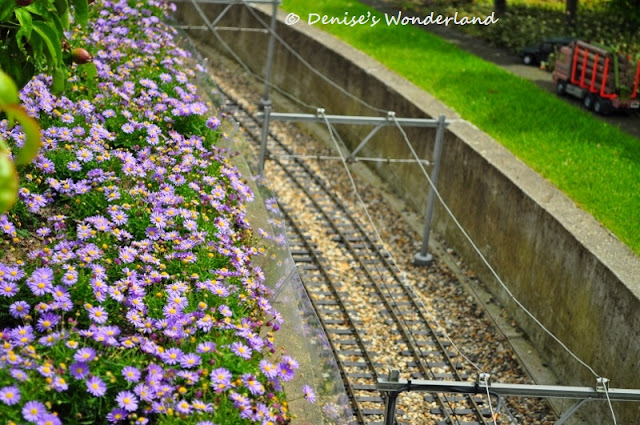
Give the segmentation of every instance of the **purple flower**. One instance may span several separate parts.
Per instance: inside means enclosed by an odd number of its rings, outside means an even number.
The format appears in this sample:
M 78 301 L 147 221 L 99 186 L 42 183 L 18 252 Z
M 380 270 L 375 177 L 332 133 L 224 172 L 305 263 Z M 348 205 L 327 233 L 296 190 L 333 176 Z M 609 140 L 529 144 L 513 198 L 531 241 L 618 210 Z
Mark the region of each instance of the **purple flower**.
M 74 355 L 74 360 L 78 361 L 79 362 L 89 362 L 96 358 L 96 354 L 95 350 L 89 347 L 85 347 L 77 351 Z
M 206 126 L 212 130 L 214 130 L 218 128 L 220 126 L 221 122 L 217 117 L 210 117 L 206 122 Z
M 116 396 L 116 401 L 120 407 L 124 409 L 129 412 L 132 412 L 138 409 L 138 400 L 134 393 L 127 391 L 122 391 Z
M 232 343 L 230 348 L 233 353 L 239 357 L 246 359 L 250 359 L 252 354 L 252 349 L 245 345 L 239 342 L 235 342 L 233 343 Z
M 191 368 L 196 367 L 201 364 L 201 360 L 200 358 L 197 354 L 193 353 L 183 355 L 180 359 L 180 365 L 184 368 Z
M 53 272 L 50 268 L 46 267 L 42 267 L 35 270 L 27 281 L 27 285 L 34 295 L 39 296 L 45 295 L 47 293 L 51 290 L 53 278 Z
M 18 293 L 19 289 L 17 285 L 14 282 L 9 281 L 2 283 L 0 286 L 0 296 L 2 296 L 10 298 L 14 296 Z
M 44 404 L 38 401 L 30 401 L 24 404 L 22 411 L 23 416 L 27 421 L 34 422 L 42 416 L 47 413 L 46 406 L 45 408 Z
M 267 378 L 272 379 L 276 377 L 278 373 L 277 367 L 265 359 L 264 359 L 260 361 L 260 368 L 263 373 Z
M 105 309 L 101 306 L 93 306 L 89 308 L 88 307 L 89 316 L 90 320 L 98 324 L 105 324 L 108 319 L 108 314 Z
M 208 341 L 199 344 L 196 349 L 198 353 L 209 353 L 214 351 L 216 347 L 216 344 L 212 342 Z
M 305 399 L 311 403 L 315 403 L 316 399 L 316 396 L 313 390 L 310 386 L 306 385 L 305 384 L 302 388 L 303 395 Z
M 46 413 L 42 415 L 37 419 L 36 425 L 61 425 L 62 423 L 60 419 L 55 415 L 50 413 Z
M 135 129 L 133 125 L 130 123 L 126 123 L 122 125 L 121 128 L 124 133 L 129 134 L 133 133 Z
M 176 348 L 170 348 L 163 353 L 161 357 L 163 361 L 167 364 L 172 365 L 177 364 L 183 355 L 183 353 L 180 349 Z
M 122 369 L 122 374 L 126 381 L 131 382 L 138 382 L 140 378 L 141 373 L 138 369 L 132 366 L 127 366 Z
M 10 305 L 9 309 L 10 315 L 16 318 L 22 318 L 26 317 L 29 313 L 30 312 L 30 308 L 29 304 L 24 301 L 18 301 Z
M 107 415 L 107 420 L 111 423 L 116 423 L 125 420 L 127 417 L 127 411 L 123 409 L 119 408 L 115 408 L 108 414 Z
M 177 411 L 183 414 L 189 414 L 191 411 L 191 407 L 189 403 L 185 400 L 182 400 L 177 403 L 176 403 L 175 407 Z
M 242 375 L 242 380 L 245 386 L 252 394 L 256 395 L 260 395 L 264 393 L 264 387 L 260 381 L 253 375 L 249 373 Z
M 213 386 L 216 390 L 221 390 L 225 389 L 229 387 L 231 383 L 232 374 L 228 370 L 224 368 L 219 368 L 211 371 L 211 378 Z
M 49 312 L 46 313 L 37 321 L 36 328 L 38 331 L 43 332 L 51 329 L 59 323 L 60 317 L 53 313 Z
M 20 393 L 17 387 L 13 386 L 7 386 L 0 389 L 0 401 L 7 405 L 13 405 L 19 402 L 21 397 Z
M 76 379 L 83 379 L 87 377 L 89 373 L 89 368 L 87 363 L 81 362 L 74 362 L 69 368 L 70 374 Z
M 104 395 L 107 389 L 106 385 L 99 377 L 95 376 L 91 376 L 86 382 L 87 390 L 89 393 L 96 397 L 100 397 Z

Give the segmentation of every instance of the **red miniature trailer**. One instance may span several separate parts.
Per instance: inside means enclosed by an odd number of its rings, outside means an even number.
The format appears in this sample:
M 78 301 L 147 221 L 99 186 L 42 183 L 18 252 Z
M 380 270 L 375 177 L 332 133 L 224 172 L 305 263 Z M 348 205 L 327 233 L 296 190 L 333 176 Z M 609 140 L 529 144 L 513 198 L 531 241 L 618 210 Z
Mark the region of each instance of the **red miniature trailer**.
M 640 60 L 634 63 L 627 57 L 610 51 L 605 48 L 592 45 L 582 41 L 575 41 L 559 50 L 554 70 L 552 76 L 558 95 L 570 94 L 582 100 L 585 107 L 601 114 L 607 114 L 615 110 L 640 109 L 640 95 L 638 88 L 640 81 Z

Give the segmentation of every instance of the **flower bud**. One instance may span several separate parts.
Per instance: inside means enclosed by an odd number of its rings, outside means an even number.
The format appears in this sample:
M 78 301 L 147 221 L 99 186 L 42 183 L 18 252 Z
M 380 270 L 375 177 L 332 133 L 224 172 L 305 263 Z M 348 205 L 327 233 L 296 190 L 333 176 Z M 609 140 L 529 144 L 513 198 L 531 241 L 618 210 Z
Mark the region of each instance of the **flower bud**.
M 89 62 L 93 59 L 90 53 L 86 50 L 82 48 L 74 48 L 71 52 L 72 61 L 77 64 L 85 64 Z

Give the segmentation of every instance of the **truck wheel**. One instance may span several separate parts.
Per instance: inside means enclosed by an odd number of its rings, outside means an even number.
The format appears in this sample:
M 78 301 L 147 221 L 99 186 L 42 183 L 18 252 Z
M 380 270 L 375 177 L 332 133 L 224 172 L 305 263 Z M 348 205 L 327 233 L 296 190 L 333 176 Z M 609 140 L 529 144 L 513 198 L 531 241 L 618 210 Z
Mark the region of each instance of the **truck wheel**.
M 596 99 L 593 104 L 594 113 L 595 112 L 601 115 L 607 115 L 611 112 L 612 108 L 611 104 L 608 100 L 604 99 Z
M 556 85 L 556 93 L 560 96 L 564 96 L 566 93 L 566 82 L 562 80 L 558 80 L 557 84 Z
M 525 65 L 529 65 L 533 64 L 534 60 L 533 56 L 529 55 L 530 54 L 525 54 L 523 57 L 523 62 Z
M 590 110 L 593 108 L 593 104 L 594 102 L 592 96 L 588 94 L 588 95 L 585 96 L 583 100 L 583 104 L 586 109 Z

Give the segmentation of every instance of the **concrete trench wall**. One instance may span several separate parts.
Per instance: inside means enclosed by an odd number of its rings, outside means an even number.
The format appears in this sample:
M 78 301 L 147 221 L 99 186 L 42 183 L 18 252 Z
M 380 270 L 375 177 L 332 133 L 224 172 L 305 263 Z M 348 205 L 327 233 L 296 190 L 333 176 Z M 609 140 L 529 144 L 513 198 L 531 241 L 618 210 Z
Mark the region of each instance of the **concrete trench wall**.
M 575 354 L 618 388 L 640 388 L 640 259 L 549 183 L 532 171 L 494 140 L 467 122 L 451 124 L 446 132 L 439 187 L 444 200 L 515 296 Z M 435 117 L 444 113 L 450 120 L 459 116 L 429 95 L 360 52 L 302 22 L 290 27 L 279 21 L 277 33 L 317 69 L 340 86 L 378 108 L 395 111 L 397 117 Z M 472 266 L 498 299 L 516 319 L 565 385 L 595 386 L 595 376 L 563 350 L 514 304 L 483 265 L 442 207 L 435 210 L 435 229 Z M 332 88 L 277 42 L 272 82 L 308 103 L 324 107 L 327 114 L 380 115 Z M 424 211 L 428 187 L 423 175 L 415 165 L 379 164 L 373 167 L 416 211 Z M 241 32 L 221 36 L 257 74 L 264 75 L 267 34 Z M 364 155 L 408 159 L 411 155 L 397 129 L 388 128 L 381 131 L 364 151 Z M 407 129 L 407 134 L 421 158 L 431 158 L 434 129 Z M 243 27 L 261 27 L 244 6 L 233 6 L 219 25 Z M 640 424 L 640 403 L 613 403 L 619 424 Z M 594 401 L 584 408 L 593 424 L 612 423 L 608 405 Z M 202 20 L 190 4 L 179 4 L 177 16 L 181 23 L 203 26 Z M 352 126 L 339 129 L 352 150 L 371 129 Z M 202 42 L 217 44 L 211 33 L 195 30 L 189 34 Z M 211 21 L 224 6 L 201 5 Z M 264 21 L 269 22 L 268 14 L 258 12 Z M 298 112 L 314 113 L 301 106 Z

